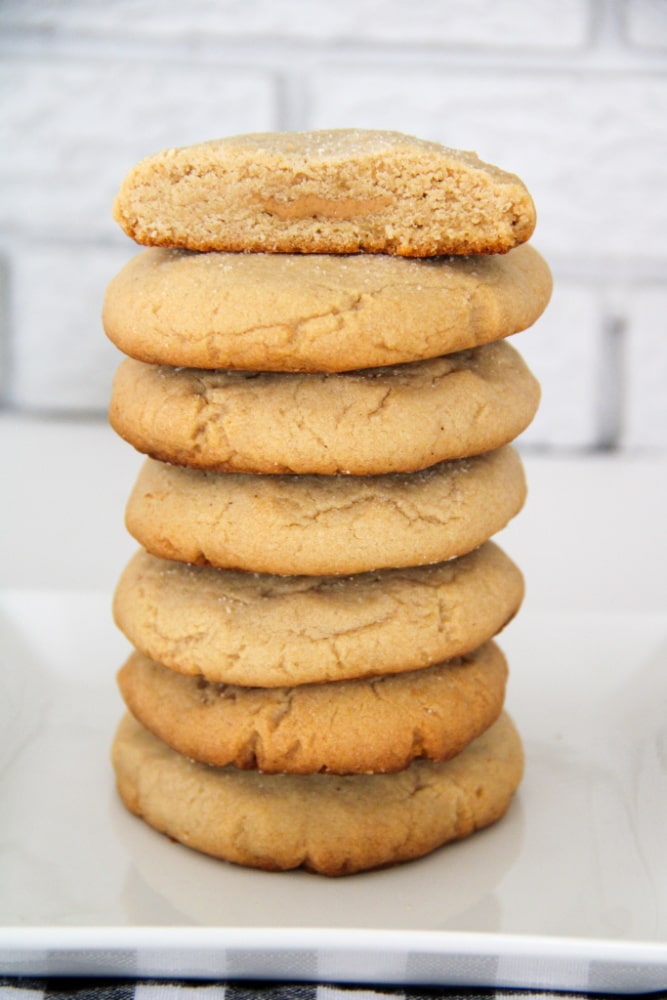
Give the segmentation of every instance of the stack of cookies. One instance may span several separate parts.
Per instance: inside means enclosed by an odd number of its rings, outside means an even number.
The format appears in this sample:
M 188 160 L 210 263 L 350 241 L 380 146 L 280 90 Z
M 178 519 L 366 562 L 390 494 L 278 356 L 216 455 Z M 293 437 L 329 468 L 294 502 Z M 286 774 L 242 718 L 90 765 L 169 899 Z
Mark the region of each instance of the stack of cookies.
M 115 378 L 109 417 L 116 431 L 147 457 L 128 503 L 125 523 L 141 547 L 123 573 L 113 602 L 116 622 L 135 648 L 118 677 L 128 710 L 114 741 L 113 759 L 120 795 L 129 809 L 177 841 L 235 863 L 275 870 L 299 867 L 335 876 L 415 858 L 497 820 L 506 810 L 523 772 L 522 744 L 504 708 L 507 663 L 493 638 L 519 609 L 523 593 L 522 573 L 491 539 L 521 508 L 526 494 L 521 462 L 510 443 L 530 422 L 538 406 L 539 386 L 506 337 L 533 324 L 549 301 L 550 270 L 528 241 L 535 224 L 533 203 L 520 180 L 467 154 L 392 132 L 344 131 L 250 135 L 168 151 L 138 163 L 117 195 L 115 218 L 144 249 L 111 281 L 104 305 L 107 336 L 127 355 Z

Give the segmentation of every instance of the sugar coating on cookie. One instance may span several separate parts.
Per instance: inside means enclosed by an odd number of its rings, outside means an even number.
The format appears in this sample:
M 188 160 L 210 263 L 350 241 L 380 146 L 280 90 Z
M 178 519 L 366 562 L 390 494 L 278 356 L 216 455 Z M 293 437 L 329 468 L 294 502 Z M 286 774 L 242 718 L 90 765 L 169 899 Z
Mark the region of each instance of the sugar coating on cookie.
M 405 672 L 468 653 L 498 633 L 517 612 L 523 597 L 523 577 L 516 565 L 496 544 L 488 542 L 469 554 L 444 563 L 343 576 L 280 576 L 224 570 L 162 559 L 140 550 L 133 556 L 118 581 L 113 601 L 114 620 L 128 640 L 148 657 L 180 673 L 203 677 L 213 683 L 267 687 L 291 686 Z
M 548 304 L 553 281 L 546 262 L 530 244 L 499 257 L 441 257 L 425 260 L 411 260 L 383 255 L 339 255 L 199 253 L 153 249 L 136 254 L 121 270 L 107 288 L 102 320 L 108 336 L 123 353 L 146 363 L 201 368 L 282 371 L 343 371 L 402 363 L 440 356 L 507 337 L 533 324 Z
M 324 131 L 259 133 L 238 136 L 160 152 L 139 162 L 124 180 L 114 204 L 113 217 L 137 243 L 197 250 L 345 253 L 378 252 L 412 256 L 503 252 L 529 239 L 535 227 L 535 207 L 523 183 L 515 176 L 480 160 L 475 153 L 455 150 L 396 132 L 350 129 Z
M 513 441 L 534 417 L 539 401 L 540 387 L 518 353 L 505 341 L 427 361 L 343 374 L 248 373 L 170 368 L 126 359 L 116 373 L 109 411 L 110 423 L 121 436 L 140 451 L 162 461 L 202 469 L 260 473 L 347 474 L 362 475 L 416 471 L 445 460 L 474 456 Z
M 527 492 L 522 462 L 511 445 L 477 457 L 441 463 L 420 472 L 379 476 L 323 476 L 216 473 L 173 466 L 149 458 L 144 463 L 126 507 L 126 525 L 131 535 L 153 555 L 184 562 L 283 575 L 345 575 L 383 568 L 422 565 L 439 562 L 470 552 L 500 530 L 521 509 Z
M 493 642 L 466 656 L 416 671 L 375 678 L 300 685 L 295 687 L 266 688 L 215 684 L 176 673 L 135 651 L 118 673 L 119 687 L 128 709 L 143 725 L 179 753 L 206 764 L 261 770 L 265 773 L 386 773 L 402 770 L 418 757 L 441 761 L 454 756 L 496 721 L 503 707 L 507 669 L 504 656 Z
M 286 870 L 300 867 L 329 876 L 338 876 L 418 858 L 452 840 L 463 838 L 499 819 L 506 811 L 523 775 L 523 753 L 520 738 L 506 713 L 453 759 L 441 762 L 418 760 L 399 773 L 338 775 L 328 774 L 266 774 L 229 767 L 217 768 L 188 760 L 157 739 L 128 714 L 121 722 L 114 741 L 112 755 L 118 789 L 126 807 L 156 829 L 191 848 L 234 863 L 267 870 Z

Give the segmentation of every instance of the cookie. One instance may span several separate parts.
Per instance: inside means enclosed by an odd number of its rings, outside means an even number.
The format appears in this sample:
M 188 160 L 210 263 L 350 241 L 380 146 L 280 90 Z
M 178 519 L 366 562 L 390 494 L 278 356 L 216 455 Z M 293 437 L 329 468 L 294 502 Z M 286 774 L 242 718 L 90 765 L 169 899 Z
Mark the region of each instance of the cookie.
M 456 150 L 395 132 L 352 129 L 323 131 L 258 133 L 232 137 L 160 152 L 139 162 L 125 179 L 113 205 L 114 219 L 135 242 L 152 246 L 181 247 L 199 251 L 305 252 L 336 253 L 376 252 L 420 257 L 447 254 L 499 254 L 529 239 L 535 227 L 535 208 L 526 187 L 517 177 L 480 160 L 475 153 Z
M 131 535 L 151 554 L 188 563 L 283 575 L 348 575 L 381 568 L 413 566 L 444 561 L 469 552 L 500 530 L 521 509 L 527 492 L 521 459 L 511 445 L 477 457 L 442 463 L 416 473 L 358 477 L 216 473 L 177 467 L 148 458 L 144 463 L 126 506 L 126 526 Z
M 436 359 L 399 366 L 332 375 L 223 372 L 149 365 L 129 359 L 122 363 L 115 377 L 109 415 L 113 428 L 139 451 L 165 462 L 202 469 L 259 473 L 348 474 L 361 475 L 416 471 L 445 460 L 476 455 L 499 447 L 515 439 L 534 417 L 539 401 L 540 387 L 519 355 L 507 342 L 501 342 Z
M 139 549 L 119 578 L 113 601 L 115 623 L 134 646 L 150 658 L 181 673 L 202 676 L 214 683 L 262 687 L 289 686 L 409 671 L 470 652 L 499 632 L 519 610 L 524 590 L 522 573 L 495 543 L 487 542 L 475 551 L 445 563 L 337 577 L 276 576 L 217 569 L 161 559 Z
M 493 642 L 466 656 L 416 671 L 368 679 L 268 688 L 216 684 L 174 672 L 134 651 L 118 674 L 119 687 L 128 709 L 143 725 L 179 753 L 206 764 L 261 770 L 266 773 L 382 773 L 402 770 L 418 757 L 442 761 L 458 754 L 497 719 L 503 707 L 507 670 L 505 658 Z
M 549 269 L 539 253 L 528 244 L 503 256 L 418 260 L 366 255 L 348 256 L 194 253 L 154 249 L 135 255 L 108 285 L 102 317 L 107 335 L 123 353 L 146 363 L 212 369 L 334 372 L 398 364 L 436 357 L 504 338 L 530 326 L 541 315 L 550 297 L 552 282 Z
M 193 849 L 242 865 L 269 870 L 303 868 L 333 877 L 397 863 L 421 856 L 448 842 L 467 836 L 499 819 L 506 811 L 523 775 L 523 754 L 520 738 L 506 713 L 458 756 L 443 762 L 417 760 L 404 770 L 393 774 L 310 775 L 278 774 L 271 775 L 229 767 L 217 768 L 188 760 L 157 739 L 128 714 L 121 722 L 113 744 L 112 756 L 119 793 L 127 808 L 157 830 Z
M 385 570 L 346 577 L 304 577 L 263 575 L 211 568 L 161 559 L 140 550 L 131 560 L 118 581 L 113 603 L 115 621 L 130 642 L 147 656 L 184 674 L 200 674 L 212 682 L 266 687 L 295 685 L 408 671 L 469 652 L 499 632 L 517 612 L 523 597 L 523 578 L 518 568 L 496 544 L 489 542 L 459 559 L 428 566 Z

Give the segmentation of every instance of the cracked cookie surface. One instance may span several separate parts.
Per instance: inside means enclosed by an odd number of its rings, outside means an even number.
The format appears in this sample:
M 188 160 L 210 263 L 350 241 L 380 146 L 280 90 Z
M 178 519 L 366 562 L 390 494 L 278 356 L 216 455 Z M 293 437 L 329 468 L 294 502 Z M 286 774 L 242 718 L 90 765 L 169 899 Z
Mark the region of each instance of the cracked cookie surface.
M 330 476 L 217 473 L 177 467 L 148 458 L 144 463 L 126 506 L 126 526 L 135 539 L 153 555 L 189 563 L 283 575 L 345 575 L 383 568 L 413 566 L 441 562 L 472 551 L 507 524 L 525 502 L 526 486 L 522 463 L 516 451 L 509 445 L 477 457 L 442 463 L 420 472 L 377 476 Z
M 505 657 L 492 641 L 463 657 L 415 671 L 369 679 L 269 688 L 216 684 L 179 674 L 134 652 L 119 671 L 118 682 L 123 699 L 134 717 L 169 746 L 190 759 L 217 766 L 228 765 L 270 773 L 382 773 L 400 771 L 417 758 L 441 760 L 453 757 L 497 720 L 503 706 L 507 671 Z
M 102 313 L 106 334 L 124 354 L 147 363 L 210 369 L 334 372 L 405 363 L 440 356 L 504 338 L 532 325 L 546 307 L 553 285 L 548 265 L 530 244 L 504 255 L 413 260 L 377 255 L 350 256 L 202 253 L 154 249 L 139 253 L 126 264 L 108 286 Z
M 501 253 L 529 239 L 535 226 L 535 208 L 524 184 L 514 175 L 481 161 L 476 155 L 391 131 L 343 129 L 306 132 L 277 132 L 242 135 L 164 151 L 143 159 L 127 175 L 114 202 L 113 217 L 136 242 L 154 246 L 183 247 L 198 251 L 224 250 L 261 252 L 380 253 L 423 257 L 441 254 Z
M 523 775 L 523 753 L 519 735 L 506 713 L 453 759 L 440 762 L 418 760 L 398 773 L 337 775 L 329 774 L 266 774 L 229 767 L 219 768 L 190 761 L 153 736 L 129 714 L 122 720 L 113 743 L 112 757 L 119 792 L 127 808 L 156 829 L 187 846 L 234 863 L 269 870 L 286 870 L 300 867 L 332 877 L 419 858 L 447 842 L 467 836 L 499 819 L 506 811 Z
M 516 613 L 523 598 L 523 578 L 518 568 L 496 544 L 489 542 L 464 557 L 433 565 L 336 577 L 275 576 L 217 569 L 161 559 L 141 550 L 133 556 L 118 581 L 113 603 L 115 622 L 132 644 L 148 657 L 180 673 L 201 676 L 215 683 L 267 687 L 325 682 L 409 671 L 470 652 L 499 632 Z
M 445 460 L 476 455 L 499 447 L 515 439 L 533 418 L 539 402 L 539 386 L 518 353 L 505 341 L 440 358 L 406 365 L 335 374 L 251 373 L 170 368 L 126 359 L 116 373 L 109 412 L 110 423 L 120 435 L 140 451 L 162 461 L 194 468 L 258 473 L 373 474 L 416 471 Z

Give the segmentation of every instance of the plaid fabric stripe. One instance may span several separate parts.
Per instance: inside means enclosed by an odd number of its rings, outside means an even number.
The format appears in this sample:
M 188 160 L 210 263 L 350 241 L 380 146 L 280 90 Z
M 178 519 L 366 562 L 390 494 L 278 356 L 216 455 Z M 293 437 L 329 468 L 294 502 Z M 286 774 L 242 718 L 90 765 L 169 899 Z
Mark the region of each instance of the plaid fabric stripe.
M 0 978 L 0 1000 L 615 1000 L 608 995 L 507 989 L 389 988 L 376 989 L 365 987 L 306 984 L 298 983 L 288 984 L 236 982 L 222 983 L 151 981 L 119 981 L 113 980 Z M 626 995 L 626 1000 L 667 1000 L 667 989 L 658 993 Z

